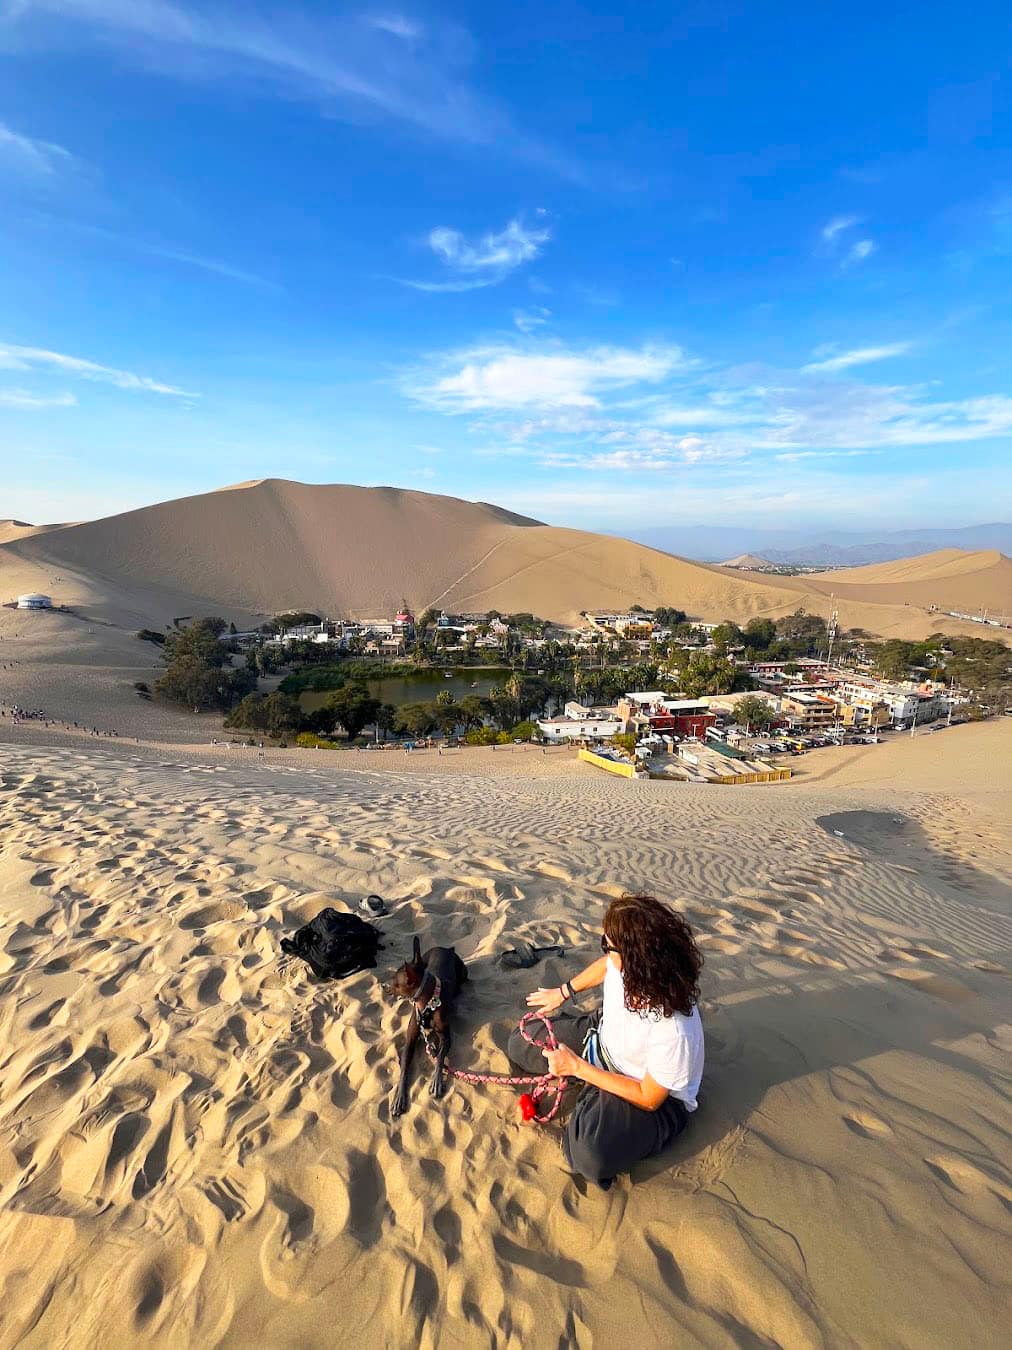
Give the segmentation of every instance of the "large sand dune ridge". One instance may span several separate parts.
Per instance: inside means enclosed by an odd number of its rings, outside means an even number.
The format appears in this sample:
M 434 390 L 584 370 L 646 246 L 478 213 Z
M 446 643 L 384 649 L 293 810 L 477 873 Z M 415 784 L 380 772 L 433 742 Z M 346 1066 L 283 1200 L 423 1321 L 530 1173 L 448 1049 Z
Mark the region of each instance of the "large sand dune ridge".
M 929 608 L 1012 609 L 1012 563 L 999 553 L 961 554 L 956 550 L 895 564 L 801 577 L 762 576 L 696 563 L 619 538 L 547 525 L 488 504 L 403 489 L 305 484 L 267 478 L 90 522 L 28 532 L 17 527 L 0 536 L 0 585 L 8 596 L 25 589 L 41 589 L 121 627 L 166 623 L 183 614 L 217 612 L 242 620 L 295 607 L 360 617 L 389 615 L 405 600 L 418 610 L 432 604 L 452 610 L 526 610 L 557 621 L 576 621 L 585 609 L 675 605 L 704 620 L 778 617 L 800 606 L 827 615 L 835 604 L 842 624 L 890 636 L 922 636 L 933 630 L 961 631 L 957 621 L 947 620 Z

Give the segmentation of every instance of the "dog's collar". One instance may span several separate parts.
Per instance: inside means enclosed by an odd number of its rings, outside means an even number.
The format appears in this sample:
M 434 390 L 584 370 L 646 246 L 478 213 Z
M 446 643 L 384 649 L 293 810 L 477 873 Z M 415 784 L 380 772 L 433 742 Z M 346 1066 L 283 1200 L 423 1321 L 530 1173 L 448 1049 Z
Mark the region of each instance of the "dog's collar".
M 425 1019 L 431 1015 L 441 1004 L 441 983 L 438 977 L 432 972 L 432 977 L 434 984 L 433 993 L 424 1006 L 419 1007 L 417 1000 L 414 1005 L 419 1022 L 424 1024 Z

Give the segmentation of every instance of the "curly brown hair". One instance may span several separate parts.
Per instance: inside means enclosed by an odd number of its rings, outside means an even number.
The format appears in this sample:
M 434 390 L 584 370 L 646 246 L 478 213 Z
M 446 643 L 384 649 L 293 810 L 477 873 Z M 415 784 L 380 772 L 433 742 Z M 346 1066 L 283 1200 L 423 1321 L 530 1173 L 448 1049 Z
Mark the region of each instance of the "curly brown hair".
M 688 1016 L 700 998 L 699 977 L 704 959 L 696 944 L 690 926 L 681 914 L 651 895 L 630 893 L 612 901 L 605 914 L 603 926 L 605 937 L 621 956 L 626 1008 L 644 1014 L 668 1017 L 676 1012 Z

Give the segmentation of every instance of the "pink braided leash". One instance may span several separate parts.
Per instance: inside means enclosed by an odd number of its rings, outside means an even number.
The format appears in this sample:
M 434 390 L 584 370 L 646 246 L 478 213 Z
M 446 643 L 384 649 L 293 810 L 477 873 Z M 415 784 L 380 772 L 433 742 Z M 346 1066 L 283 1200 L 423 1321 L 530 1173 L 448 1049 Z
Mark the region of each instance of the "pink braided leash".
M 530 1086 L 533 1090 L 521 1098 L 521 1107 L 525 1119 L 532 1119 L 538 1123 L 546 1123 L 554 1118 L 560 1107 L 567 1079 L 548 1073 L 541 1075 L 514 1075 L 495 1073 L 481 1073 L 457 1068 L 447 1065 L 443 1069 L 451 1076 L 473 1084 L 495 1084 L 505 1086 Z M 532 1045 L 553 1050 L 559 1048 L 549 1017 L 536 1009 L 524 1015 L 520 1021 L 519 1028 L 522 1038 Z M 537 1040 L 527 1029 L 527 1024 L 535 1019 L 542 1021 L 547 1033 L 543 1041 Z M 550 1107 L 542 1114 L 538 1114 L 538 1105 L 548 1092 L 554 1092 L 554 1099 Z M 525 1108 L 525 1097 L 531 1101 L 530 1116 Z M 430 1048 L 429 1054 L 435 1058 Z

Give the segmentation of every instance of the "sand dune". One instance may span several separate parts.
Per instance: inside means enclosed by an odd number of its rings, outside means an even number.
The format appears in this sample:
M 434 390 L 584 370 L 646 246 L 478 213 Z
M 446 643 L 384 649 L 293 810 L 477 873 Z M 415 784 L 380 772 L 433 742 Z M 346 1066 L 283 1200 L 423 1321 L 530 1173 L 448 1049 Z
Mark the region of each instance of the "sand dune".
M 1008 594 L 1011 563 L 999 554 L 970 555 L 972 563 L 918 568 L 914 559 L 903 574 L 887 572 L 864 580 L 850 572 L 799 578 L 760 576 L 690 562 L 622 539 L 545 525 L 490 505 L 398 489 L 306 485 L 268 478 L 95 521 L 10 538 L 0 546 L 0 586 L 9 596 L 23 589 L 41 589 L 101 620 L 125 627 L 166 624 L 185 614 L 219 612 L 243 622 L 293 606 L 366 617 L 392 613 L 404 598 L 418 610 L 432 604 L 458 610 L 525 609 L 554 620 L 576 621 L 582 609 L 666 604 L 679 606 L 696 618 L 714 620 L 783 615 L 800 605 L 828 615 L 834 590 L 842 623 L 889 635 L 918 636 L 948 624 L 923 607 L 943 603 L 974 610 Z
M 29 523 L 12 519 L 0 520 L 0 545 L 51 531 L 66 528 L 66 526 L 60 524 L 42 525 L 33 525 Z
M 951 548 L 883 563 L 843 569 L 823 574 L 826 578 L 849 580 L 857 584 L 872 584 L 946 579 L 989 571 L 1009 560 L 997 550 L 968 551 L 955 548 Z
M 814 575 L 808 578 L 812 588 L 826 594 L 832 592 L 841 600 L 858 603 L 929 606 L 972 612 L 985 608 L 993 612 L 1012 614 L 1012 560 L 996 550 L 970 552 L 948 549 L 919 557 Z
M 729 568 L 736 568 L 758 570 L 769 568 L 771 564 L 766 560 L 753 554 L 743 554 L 723 563 L 722 566 Z
M 932 603 L 968 610 L 999 609 L 1012 564 L 1000 554 L 936 555 L 902 564 L 907 580 L 897 580 L 897 565 L 804 577 L 770 576 L 693 563 L 625 540 L 540 524 L 493 506 L 398 489 L 306 485 L 275 480 L 257 481 L 84 524 L 48 527 L 11 526 L 16 536 L 0 544 L 0 600 L 33 590 L 49 594 L 68 611 L 29 615 L 0 607 L 0 701 L 44 708 L 52 717 L 155 741 L 207 740 L 219 727 L 137 697 L 135 682 L 153 683 L 161 669 L 158 651 L 134 636 L 141 627 L 161 628 L 187 616 L 219 614 L 246 627 L 288 607 L 369 618 L 391 615 L 405 598 L 418 611 L 429 605 L 460 611 L 525 610 L 561 621 L 578 622 L 581 609 L 676 604 L 698 619 L 747 621 L 754 616 L 779 617 L 800 607 L 827 616 L 835 605 L 842 625 L 889 637 L 922 637 L 932 632 L 1000 634 L 929 610 Z M 867 572 L 872 579 L 856 585 L 851 578 Z
M 0 743 L 0 1345 L 417 1345 L 782 1345 L 996 1345 L 1006 1339 L 1009 1179 L 1007 1167 L 1008 809 L 1009 722 L 897 743 L 885 778 L 798 782 L 762 791 L 628 783 L 583 772 L 531 781 L 399 772 L 398 768 L 264 765 L 106 749 Z M 455 944 L 472 969 L 459 1017 L 457 1063 L 494 1066 L 529 987 L 558 980 L 593 953 L 606 899 L 629 883 L 653 888 L 684 910 L 703 942 L 707 1069 L 699 1115 L 671 1152 L 602 1195 L 566 1175 L 553 1136 L 516 1123 L 514 1094 L 456 1084 L 436 1103 L 416 1077 L 408 1115 L 393 1123 L 387 1110 L 404 1011 L 385 1000 L 379 983 L 418 936 Z M 278 939 L 325 904 L 348 905 L 375 889 L 391 902 L 380 968 L 337 984 L 316 984 L 278 951 Z M 502 973 L 491 957 L 516 939 L 561 939 L 572 956 L 519 975 Z M 974 791 L 947 796 L 943 764 Z
M 0 552 L 0 578 L 61 589 L 98 616 L 116 622 L 169 621 L 181 614 L 214 608 L 236 616 L 258 616 L 297 606 L 364 617 L 389 614 L 406 598 L 414 607 L 530 609 L 549 618 L 576 620 L 581 609 L 643 602 L 678 603 L 701 615 L 725 611 L 741 618 L 788 604 L 791 598 L 762 588 L 729 585 L 717 572 L 623 540 L 543 525 L 493 506 L 398 489 L 308 485 L 262 479 L 222 491 L 163 504 L 13 542 Z

